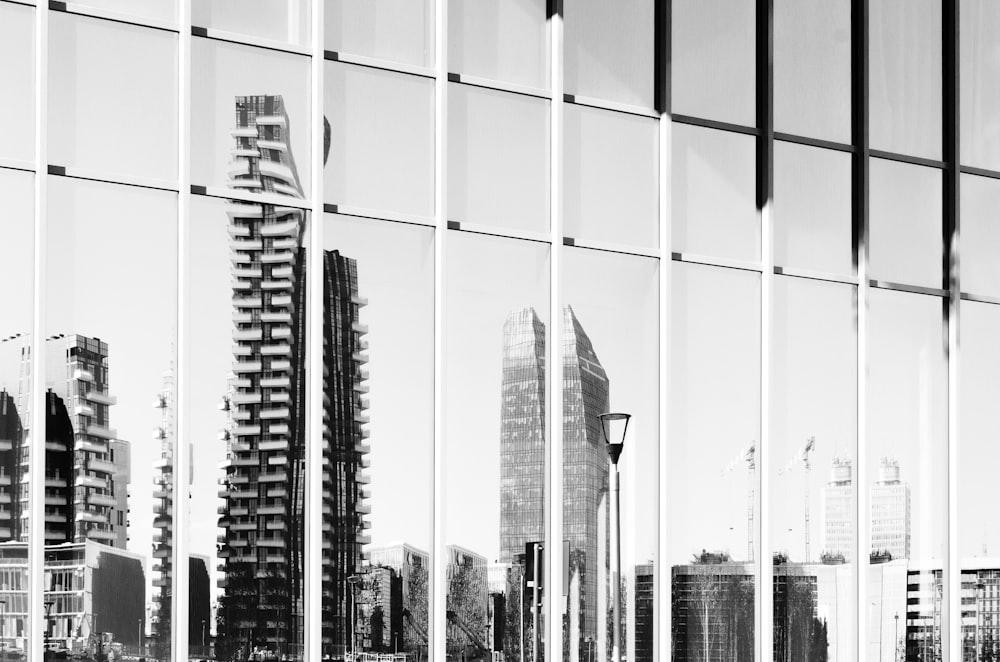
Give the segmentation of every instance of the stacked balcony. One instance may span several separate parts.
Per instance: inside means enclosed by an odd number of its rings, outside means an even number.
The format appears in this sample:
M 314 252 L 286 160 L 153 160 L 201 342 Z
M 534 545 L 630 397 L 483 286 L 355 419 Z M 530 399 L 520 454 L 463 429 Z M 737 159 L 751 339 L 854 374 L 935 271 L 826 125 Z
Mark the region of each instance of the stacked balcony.
M 266 549 L 263 559 L 271 576 L 286 576 L 291 553 L 283 534 L 288 507 L 285 501 L 290 491 L 288 457 L 293 425 L 290 397 L 297 377 L 293 364 L 299 340 L 287 332 L 295 316 L 296 278 L 304 216 L 300 209 L 267 204 L 251 205 L 234 201 L 228 208 L 232 253 L 234 370 L 236 374 L 228 400 L 230 453 L 219 495 L 227 501 L 220 511 L 222 572 L 226 573 L 233 563 L 250 563 L 258 575 L 265 570 L 255 549 Z M 230 187 L 302 197 L 287 144 L 287 124 L 276 98 L 248 97 L 237 101 L 253 111 L 237 113 L 249 123 L 234 130 L 236 141 Z M 267 624 L 259 618 L 245 625 L 265 629 Z M 262 525 L 267 536 L 256 535 Z M 226 586 L 225 576 L 218 584 Z

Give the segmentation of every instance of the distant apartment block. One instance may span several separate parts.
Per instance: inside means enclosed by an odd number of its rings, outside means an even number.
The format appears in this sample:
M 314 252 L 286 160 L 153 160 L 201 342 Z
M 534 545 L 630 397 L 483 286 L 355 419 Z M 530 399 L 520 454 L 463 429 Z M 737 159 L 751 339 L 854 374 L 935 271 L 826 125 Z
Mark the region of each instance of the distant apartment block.
M 834 556 L 841 555 L 848 564 L 853 559 L 855 546 L 853 506 L 854 502 L 852 475 L 852 463 L 850 459 L 834 458 L 830 471 L 829 480 L 823 488 L 822 495 L 824 520 L 822 553 Z
M 399 542 L 381 546 L 369 546 L 366 551 L 368 561 L 371 566 L 393 568 L 400 578 L 401 587 L 402 649 L 415 655 L 417 651 L 426 650 L 428 626 L 428 587 L 429 557 L 428 553 L 404 542 Z
M 909 485 L 901 481 L 898 461 L 882 457 L 878 472 L 878 477 L 871 489 L 871 548 L 874 553 L 889 553 L 893 559 L 910 559 L 911 547 L 911 502 Z
M 654 637 L 656 626 L 654 615 L 655 594 L 654 593 L 654 563 L 635 565 L 634 576 L 634 635 L 632 640 L 634 644 L 634 655 L 633 659 L 637 662 L 653 662 L 655 658 Z

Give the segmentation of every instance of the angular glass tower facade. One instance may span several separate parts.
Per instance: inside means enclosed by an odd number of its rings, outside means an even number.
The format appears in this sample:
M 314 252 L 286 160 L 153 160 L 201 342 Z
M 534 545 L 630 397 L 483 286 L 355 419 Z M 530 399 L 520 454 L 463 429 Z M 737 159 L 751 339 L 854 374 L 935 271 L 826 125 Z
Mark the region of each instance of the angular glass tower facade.
M 569 621 L 570 642 L 598 636 L 599 585 L 600 567 L 607 564 L 608 531 L 605 525 L 607 515 L 608 463 L 598 415 L 607 411 L 609 382 L 591 342 L 570 306 L 564 307 L 564 334 L 563 355 L 564 372 L 563 509 L 565 538 L 569 541 L 570 592 Z M 544 495 L 545 441 L 544 382 L 545 328 L 533 309 L 524 309 L 510 313 L 504 326 L 503 401 L 501 416 L 501 511 L 500 534 L 502 563 L 516 563 L 525 552 L 525 543 L 544 540 Z
M 544 539 L 545 404 L 544 364 L 545 358 L 545 329 L 534 310 L 529 308 L 510 313 L 504 325 L 500 460 L 500 501 L 501 505 L 500 536 L 501 562 L 512 562 L 525 553 L 525 543 Z

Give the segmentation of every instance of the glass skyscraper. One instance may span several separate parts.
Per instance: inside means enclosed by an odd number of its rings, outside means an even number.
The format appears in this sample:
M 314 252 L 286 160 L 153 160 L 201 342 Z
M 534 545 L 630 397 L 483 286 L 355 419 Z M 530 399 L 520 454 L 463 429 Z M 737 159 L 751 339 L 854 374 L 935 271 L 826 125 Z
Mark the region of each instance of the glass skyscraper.
M 563 307 L 564 340 L 563 349 L 564 378 L 563 509 L 565 538 L 569 541 L 570 595 L 568 622 L 571 650 L 581 650 L 572 644 L 597 635 L 602 629 L 598 627 L 599 577 L 607 578 L 600 568 L 607 563 L 607 513 L 608 465 L 599 416 L 608 409 L 608 379 L 590 340 L 570 306 Z M 511 312 L 504 325 L 503 400 L 501 415 L 501 519 L 500 524 L 501 562 L 516 562 L 525 552 L 525 543 L 544 540 L 544 492 L 545 440 L 544 383 L 545 327 L 532 308 Z

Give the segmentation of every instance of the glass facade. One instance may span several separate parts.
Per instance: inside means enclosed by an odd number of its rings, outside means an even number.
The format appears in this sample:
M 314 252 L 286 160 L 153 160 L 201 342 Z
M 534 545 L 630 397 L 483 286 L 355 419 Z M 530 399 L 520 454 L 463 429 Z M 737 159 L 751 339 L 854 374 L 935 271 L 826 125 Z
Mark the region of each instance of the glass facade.
M 0 659 L 424 662 L 645 662 L 655 660 L 815 662 L 986 662 L 1000 656 L 1000 528 L 992 514 L 1000 361 L 1000 138 L 996 84 L 1000 12 L 986 0 L 624 0 L 619 3 L 456 0 L 0 0 L 0 193 L 0 238 Z M 600 414 L 631 413 L 620 461 L 611 462 Z

